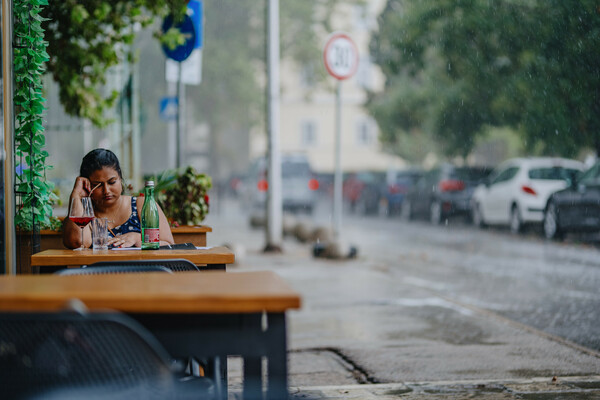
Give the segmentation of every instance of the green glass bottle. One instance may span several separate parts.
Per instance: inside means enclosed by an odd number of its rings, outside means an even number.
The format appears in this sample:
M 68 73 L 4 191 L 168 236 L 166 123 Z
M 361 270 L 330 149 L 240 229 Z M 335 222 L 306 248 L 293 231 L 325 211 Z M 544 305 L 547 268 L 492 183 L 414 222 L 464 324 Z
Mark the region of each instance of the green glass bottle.
M 145 185 L 144 196 L 145 198 L 140 218 L 141 222 L 142 248 L 144 250 L 154 250 L 159 249 L 160 245 L 159 232 L 159 217 L 158 206 L 154 197 L 154 181 L 146 181 Z

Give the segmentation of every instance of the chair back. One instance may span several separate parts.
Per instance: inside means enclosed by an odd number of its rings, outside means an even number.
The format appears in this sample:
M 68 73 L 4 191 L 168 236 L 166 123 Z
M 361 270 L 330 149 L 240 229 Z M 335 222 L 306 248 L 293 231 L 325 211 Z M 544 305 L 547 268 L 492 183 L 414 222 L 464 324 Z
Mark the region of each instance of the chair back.
M 174 272 L 191 271 L 201 271 L 198 267 L 190 261 L 185 259 L 159 259 L 157 260 L 130 260 L 114 262 L 110 261 L 104 261 L 91 264 L 89 267 L 104 267 L 116 265 L 141 266 L 149 266 L 160 265 L 165 267 Z
M 103 266 L 84 266 L 81 268 L 73 268 L 63 269 L 55 272 L 55 274 L 62 275 L 86 275 L 109 274 L 134 273 L 151 272 L 163 272 L 173 274 L 172 270 L 168 269 L 163 265 L 133 265 L 123 264 L 123 262 L 113 263 L 111 265 Z
M 134 320 L 122 314 L 115 312 L 83 315 L 71 312 L 49 313 L 0 313 L 0 386 L 3 398 L 17 399 L 100 398 L 169 398 L 169 392 L 173 390 L 174 380 L 169 365 L 167 353 L 153 336 Z

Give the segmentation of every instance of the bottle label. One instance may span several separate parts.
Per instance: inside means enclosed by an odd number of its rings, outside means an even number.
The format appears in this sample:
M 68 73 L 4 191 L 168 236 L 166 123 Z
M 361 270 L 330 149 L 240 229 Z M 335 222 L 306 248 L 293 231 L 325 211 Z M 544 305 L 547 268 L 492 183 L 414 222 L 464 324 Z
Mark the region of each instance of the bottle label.
M 144 230 L 144 235 L 143 242 L 146 243 L 152 243 L 159 242 L 159 229 L 157 228 L 147 228 L 145 229 Z

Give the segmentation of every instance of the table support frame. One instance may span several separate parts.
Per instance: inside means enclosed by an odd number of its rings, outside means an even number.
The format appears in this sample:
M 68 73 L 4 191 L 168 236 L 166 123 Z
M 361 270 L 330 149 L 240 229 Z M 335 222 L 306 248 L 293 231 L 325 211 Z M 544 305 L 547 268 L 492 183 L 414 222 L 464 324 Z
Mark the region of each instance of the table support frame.
M 209 314 L 129 314 L 152 332 L 173 357 L 184 357 L 193 356 L 201 358 L 211 357 L 221 361 L 226 371 L 227 356 L 241 356 L 244 364 L 243 373 L 243 399 L 263 399 L 263 375 L 267 380 L 266 400 L 280 400 L 288 398 L 287 338 L 285 313 L 281 313 L 255 313 Z M 226 384 L 221 398 L 227 399 Z M 263 371 L 263 357 L 267 362 L 267 370 Z

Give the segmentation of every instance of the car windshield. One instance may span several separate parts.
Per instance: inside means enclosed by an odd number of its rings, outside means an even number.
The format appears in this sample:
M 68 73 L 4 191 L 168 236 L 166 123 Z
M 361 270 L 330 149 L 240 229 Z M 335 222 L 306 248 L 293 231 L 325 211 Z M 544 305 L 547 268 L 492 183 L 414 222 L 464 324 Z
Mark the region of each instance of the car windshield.
M 577 181 L 584 184 L 599 184 L 600 182 L 600 163 L 598 163 L 586 171 L 579 174 Z
M 472 182 L 476 182 L 482 180 L 489 175 L 491 169 L 485 168 L 457 168 L 453 170 L 452 177 L 456 179 Z
M 533 180 L 570 180 L 578 174 L 580 170 L 561 167 L 545 167 L 543 168 L 535 168 L 528 171 L 528 177 Z
M 299 162 L 283 161 L 281 169 L 282 178 L 286 178 L 311 175 L 311 173 L 309 164 L 306 162 Z

